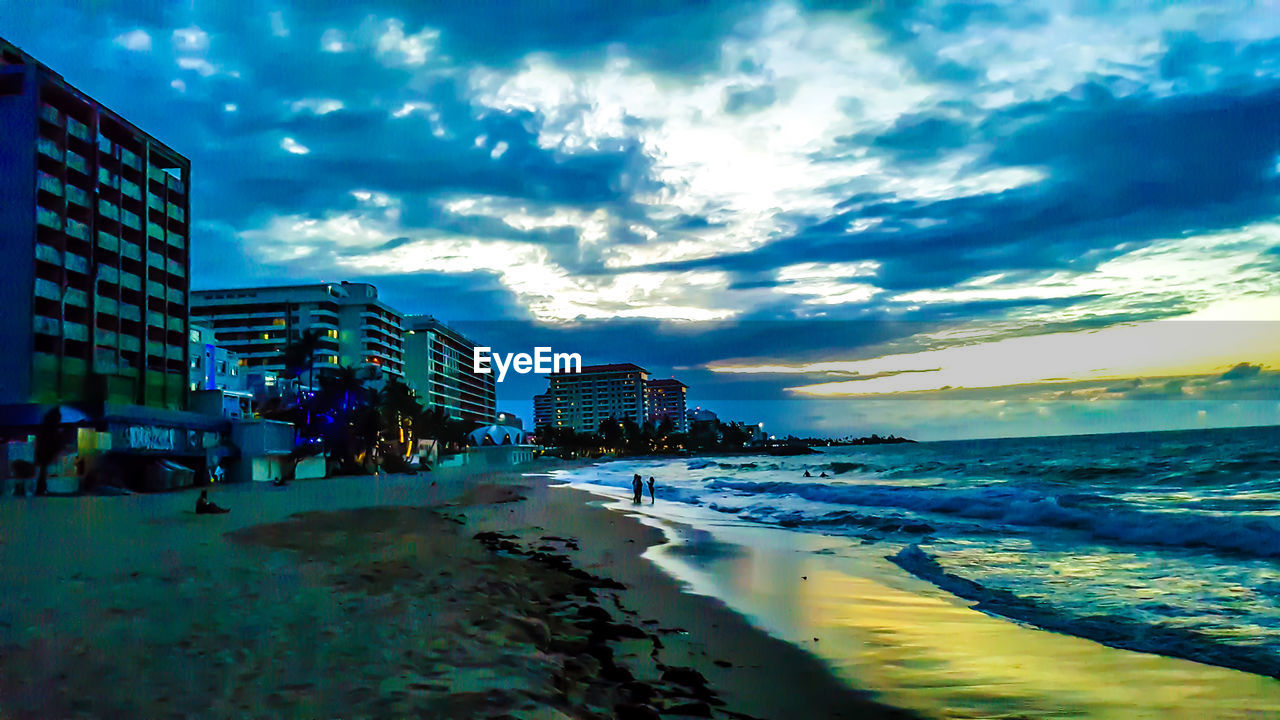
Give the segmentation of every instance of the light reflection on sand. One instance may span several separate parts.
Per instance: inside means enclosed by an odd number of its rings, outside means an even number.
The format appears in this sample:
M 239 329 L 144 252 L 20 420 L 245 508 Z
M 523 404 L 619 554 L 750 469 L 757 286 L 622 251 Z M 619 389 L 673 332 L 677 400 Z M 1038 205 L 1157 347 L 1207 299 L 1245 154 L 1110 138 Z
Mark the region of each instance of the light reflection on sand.
M 907 574 L 883 559 L 900 548 L 889 544 L 856 547 L 851 540 L 730 524 L 701 509 L 673 504 L 663 507 L 622 502 L 613 505 L 664 527 L 673 543 L 649 549 L 647 557 L 687 584 L 691 592 L 718 597 L 772 634 L 804 646 L 827 661 L 844 679 L 888 703 L 940 718 L 1092 718 L 1123 720 L 1152 719 L 1257 718 L 1280 716 L 1280 681 L 1177 659 L 1110 648 L 1087 640 L 1040 630 L 971 610 L 969 604 Z

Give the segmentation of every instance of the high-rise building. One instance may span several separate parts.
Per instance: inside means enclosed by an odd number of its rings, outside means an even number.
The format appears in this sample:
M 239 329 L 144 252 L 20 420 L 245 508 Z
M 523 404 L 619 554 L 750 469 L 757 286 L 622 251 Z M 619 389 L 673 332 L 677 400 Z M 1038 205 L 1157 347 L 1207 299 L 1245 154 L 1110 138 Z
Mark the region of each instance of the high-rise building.
M 0 332 L 5 348 L 0 355 L 0 405 L 75 403 L 185 409 L 188 390 L 189 189 L 190 161 L 68 83 L 61 76 L 6 41 L 0 40 L 0 262 L 6 279 L 0 285 Z
M 686 411 L 686 403 L 687 385 L 673 378 L 649 380 L 645 386 L 647 419 L 656 426 L 660 426 L 664 420 L 670 420 L 675 432 L 683 433 L 688 431 Z
M 428 406 L 441 408 L 452 418 L 485 423 L 493 423 L 496 412 L 496 386 L 494 373 L 476 373 L 473 364 L 475 343 L 450 327 L 430 316 L 410 316 L 405 319 L 405 381 L 417 391 L 419 400 Z
M 534 427 L 537 428 L 549 427 L 553 426 L 554 418 L 554 400 L 550 392 L 546 393 L 535 395 L 533 399 L 534 409 Z
M 194 320 L 212 329 L 218 345 L 238 355 L 245 367 L 285 372 L 284 354 L 288 345 L 309 331 L 320 333 L 313 354 L 313 367 L 316 377 L 341 365 L 373 369 L 394 377 L 404 376 L 404 339 L 401 314 L 378 299 L 376 288 L 369 283 L 335 283 L 196 291 L 192 295 L 191 313 Z M 305 367 L 301 379 L 307 383 L 312 382 Z
M 647 370 L 630 363 L 583 366 L 579 372 L 561 372 L 550 374 L 548 394 L 552 397 L 553 411 L 552 427 L 568 428 L 581 433 L 595 433 L 602 422 L 611 418 L 618 420 L 630 420 L 641 426 L 646 420 L 645 385 L 649 378 Z

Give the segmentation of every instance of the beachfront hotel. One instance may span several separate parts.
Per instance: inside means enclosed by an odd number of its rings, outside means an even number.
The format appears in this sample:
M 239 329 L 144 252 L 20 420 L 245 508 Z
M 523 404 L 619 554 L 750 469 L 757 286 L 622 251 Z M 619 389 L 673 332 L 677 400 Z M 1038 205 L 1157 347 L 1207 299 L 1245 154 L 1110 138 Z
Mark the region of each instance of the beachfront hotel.
M 308 331 L 318 331 L 319 337 L 313 356 L 315 374 L 344 365 L 375 370 L 388 376 L 404 377 L 404 334 L 401 314 L 380 300 L 373 284 L 344 282 L 337 283 L 211 290 L 192 292 L 191 313 L 193 320 L 212 329 L 217 344 L 238 355 L 243 366 L 277 372 L 284 372 L 284 352 L 289 343 Z
M 188 388 L 189 160 L 69 84 L 59 74 L 4 40 L 0 42 L 0 259 L 7 278 L 0 286 L 0 333 L 6 348 L 0 355 L 0 405 L 30 403 L 107 403 L 179 410 L 185 408 Z
M 534 428 L 552 427 L 554 419 L 554 400 L 550 393 L 543 393 L 534 396 L 533 400 L 534 420 Z
M 475 343 L 449 326 L 431 316 L 410 316 L 405 318 L 404 359 L 404 374 L 406 382 L 417 391 L 419 399 L 429 406 L 440 407 L 451 418 L 486 423 L 493 423 L 496 412 L 496 386 L 494 373 L 476 373 L 473 364 Z
M 662 378 L 647 381 L 645 385 L 645 401 L 647 409 L 647 420 L 656 426 L 660 426 L 664 420 L 669 420 L 673 427 L 674 432 L 683 433 L 688 431 L 686 403 L 688 386 L 673 378 Z
M 580 372 L 571 373 L 559 372 L 550 375 L 547 395 L 551 397 L 552 417 L 548 425 L 555 428 L 568 428 L 580 433 L 595 433 L 602 422 L 609 419 L 630 420 L 642 426 L 647 419 L 645 389 L 649 374 L 647 370 L 631 363 L 583 366 Z

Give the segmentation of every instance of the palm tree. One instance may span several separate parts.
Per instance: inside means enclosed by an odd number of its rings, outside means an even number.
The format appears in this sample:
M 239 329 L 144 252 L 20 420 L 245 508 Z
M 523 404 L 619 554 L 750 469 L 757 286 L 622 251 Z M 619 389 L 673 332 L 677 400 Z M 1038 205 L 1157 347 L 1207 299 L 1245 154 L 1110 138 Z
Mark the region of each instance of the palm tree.
M 314 389 L 315 384 L 314 369 L 316 352 L 320 349 L 324 335 L 319 329 L 309 328 L 297 333 L 290 337 L 283 351 L 283 357 L 286 377 L 299 378 L 305 369 L 308 386 Z

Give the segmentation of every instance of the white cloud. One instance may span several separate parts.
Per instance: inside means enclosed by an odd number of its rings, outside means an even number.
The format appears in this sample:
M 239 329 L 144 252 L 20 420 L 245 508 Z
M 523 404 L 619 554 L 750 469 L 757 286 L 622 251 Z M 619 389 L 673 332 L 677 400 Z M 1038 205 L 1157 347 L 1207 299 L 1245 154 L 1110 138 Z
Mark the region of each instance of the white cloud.
M 146 31 L 142 29 L 135 29 L 117 36 L 114 40 L 115 44 L 135 52 L 149 52 L 152 48 L 152 39 L 150 34 Z
M 439 31 L 425 27 L 415 34 L 405 34 L 404 23 L 396 18 L 386 21 L 376 41 L 376 53 L 379 58 L 396 65 L 421 66 L 426 62 L 427 58 L 436 48 L 439 37 Z
M 293 137 L 284 137 L 280 144 L 282 149 L 292 154 L 307 154 L 311 151 L 306 147 L 297 142 Z
M 211 76 L 217 73 L 217 67 L 204 58 L 190 57 L 179 57 L 176 62 L 179 67 L 186 70 L 192 70 L 205 77 Z
M 294 113 L 308 112 L 317 115 L 324 115 L 341 110 L 345 107 L 343 101 L 333 98 L 306 98 L 292 102 L 290 108 Z
M 185 82 L 180 79 L 176 79 L 170 82 L 170 86 L 174 89 L 181 93 L 185 93 L 187 89 Z
M 273 36 L 282 38 L 290 36 L 290 31 L 286 23 L 282 12 L 278 10 L 269 12 L 269 20 Z
M 347 52 L 353 49 L 352 45 L 347 41 L 345 33 L 340 30 L 333 28 L 329 28 L 322 35 L 320 41 L 321 48 L 323 52 L 332 53 L 338 53 Z
M 187 28 L 175 29 L 172 34 L 172 43 L 176 51 L 185 52 L 203 52 L 209 49 L 209 34 L 195 25 Z
M 223 108 L 225 112 L 233 113 L 238 111 L 238 106 L 234 103 L 226 103 Z

